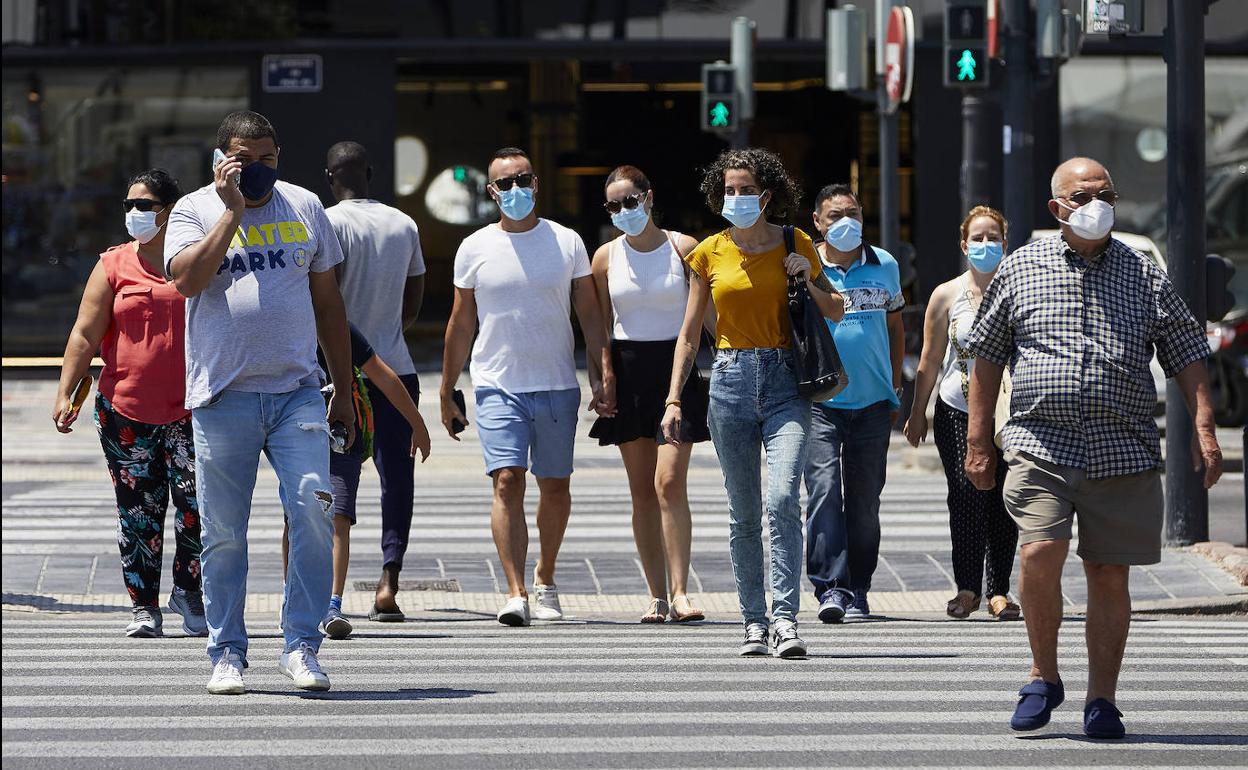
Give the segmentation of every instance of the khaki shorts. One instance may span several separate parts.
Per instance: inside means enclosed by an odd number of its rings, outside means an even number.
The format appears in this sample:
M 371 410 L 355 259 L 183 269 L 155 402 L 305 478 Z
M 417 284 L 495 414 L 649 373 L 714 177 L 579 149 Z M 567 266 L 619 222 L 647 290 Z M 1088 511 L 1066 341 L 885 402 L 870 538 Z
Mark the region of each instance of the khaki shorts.
M 1009 468 L 1002 494 L 1007 510 L 1019 528 L 1019 545 L 1048 540 L 1071 540 L 1072 524 L 1077 513 L 1079 526 L 1078 556 L 1089 562 L 1125 565 L 1145 565 L 1160 562 L 1164 506 L 1160 472 L 1155 470 L 1129 475 L 1089 480 L 1084 470 L 1055 464 L 1022 452 L 1006 451 L 1004 456 Z

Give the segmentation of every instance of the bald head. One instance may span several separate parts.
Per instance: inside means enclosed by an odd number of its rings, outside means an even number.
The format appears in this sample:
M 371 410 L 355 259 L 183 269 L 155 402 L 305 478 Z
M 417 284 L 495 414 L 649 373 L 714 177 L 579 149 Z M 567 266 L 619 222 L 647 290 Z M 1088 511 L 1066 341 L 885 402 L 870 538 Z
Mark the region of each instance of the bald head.
M 1051 180 L 1051 194 L 1054 198 L 1067 197 L 1074 192 L 1087 186 L 1093 186 L 1094 190 L 1106 187 L 1113 188 L 1113 183 L 1108 171 L 1099 161 L 1085 157 L 1074 157 L 1060 164 L 1055 171 Z

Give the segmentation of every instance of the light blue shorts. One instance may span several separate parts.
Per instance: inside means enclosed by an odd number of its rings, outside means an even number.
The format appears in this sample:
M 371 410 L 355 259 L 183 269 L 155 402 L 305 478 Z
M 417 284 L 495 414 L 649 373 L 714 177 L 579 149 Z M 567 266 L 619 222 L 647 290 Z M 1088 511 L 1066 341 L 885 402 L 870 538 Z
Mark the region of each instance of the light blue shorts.
M 580 389 L 534 392 L 514 394 L 491 388 L 483 388 L 475 390 L 477 431 L 482 445 L 487 476 L 502 468 L 515 467 L 530 469 L 537 478 L 568 478 L 572 475 L 575 433 L 581 398 Z

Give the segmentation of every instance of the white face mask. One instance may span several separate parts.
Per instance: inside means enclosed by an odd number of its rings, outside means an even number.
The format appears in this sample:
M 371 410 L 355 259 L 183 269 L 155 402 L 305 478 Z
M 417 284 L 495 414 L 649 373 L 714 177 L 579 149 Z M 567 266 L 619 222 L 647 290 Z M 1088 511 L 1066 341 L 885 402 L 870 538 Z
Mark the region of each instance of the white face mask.
M 1081 238 L 1092 241 L 1098 241 L 1110 233 L 1114 224 L 1114 208 L 1100 198 L 1095 198 L 1083 206 L 1076 208 L 1067 205 L 1061 201 L 1057 200 L 1058 205 L 1072 212 L 1066 220 L 1057 219 L 1069 225 L 1074 233 Z
M 151 211 L 144 212 L 137 209 L 133 209 L 125 213 L 125 221 L 127 232 L 141 244 L 146 244 L 156 237 L 163 225 L 156 225 L 157 212 Z

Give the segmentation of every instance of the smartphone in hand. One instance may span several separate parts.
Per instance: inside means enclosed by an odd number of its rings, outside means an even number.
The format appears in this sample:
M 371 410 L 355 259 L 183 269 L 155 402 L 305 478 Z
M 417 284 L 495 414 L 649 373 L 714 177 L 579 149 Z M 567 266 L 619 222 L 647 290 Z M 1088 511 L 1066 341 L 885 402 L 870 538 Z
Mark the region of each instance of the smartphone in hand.
M 452 400 L 459 409 L 462 414 L 466 415 L 466 411 L 465 398 L 462 390 L 456 389 L 453 393 Z M 467 427 L 467 423 L 457 419 L 452 422 L 451 428 L 454 434 L 462 433 Z
M 214 175 L 219 164 L 225 161 L 229 158 L 218 148 L 214 148 L 211 167 Z M 235 174 L 232 178 L 236 186 L 238 186 L 240 182 L 239 174 Z

